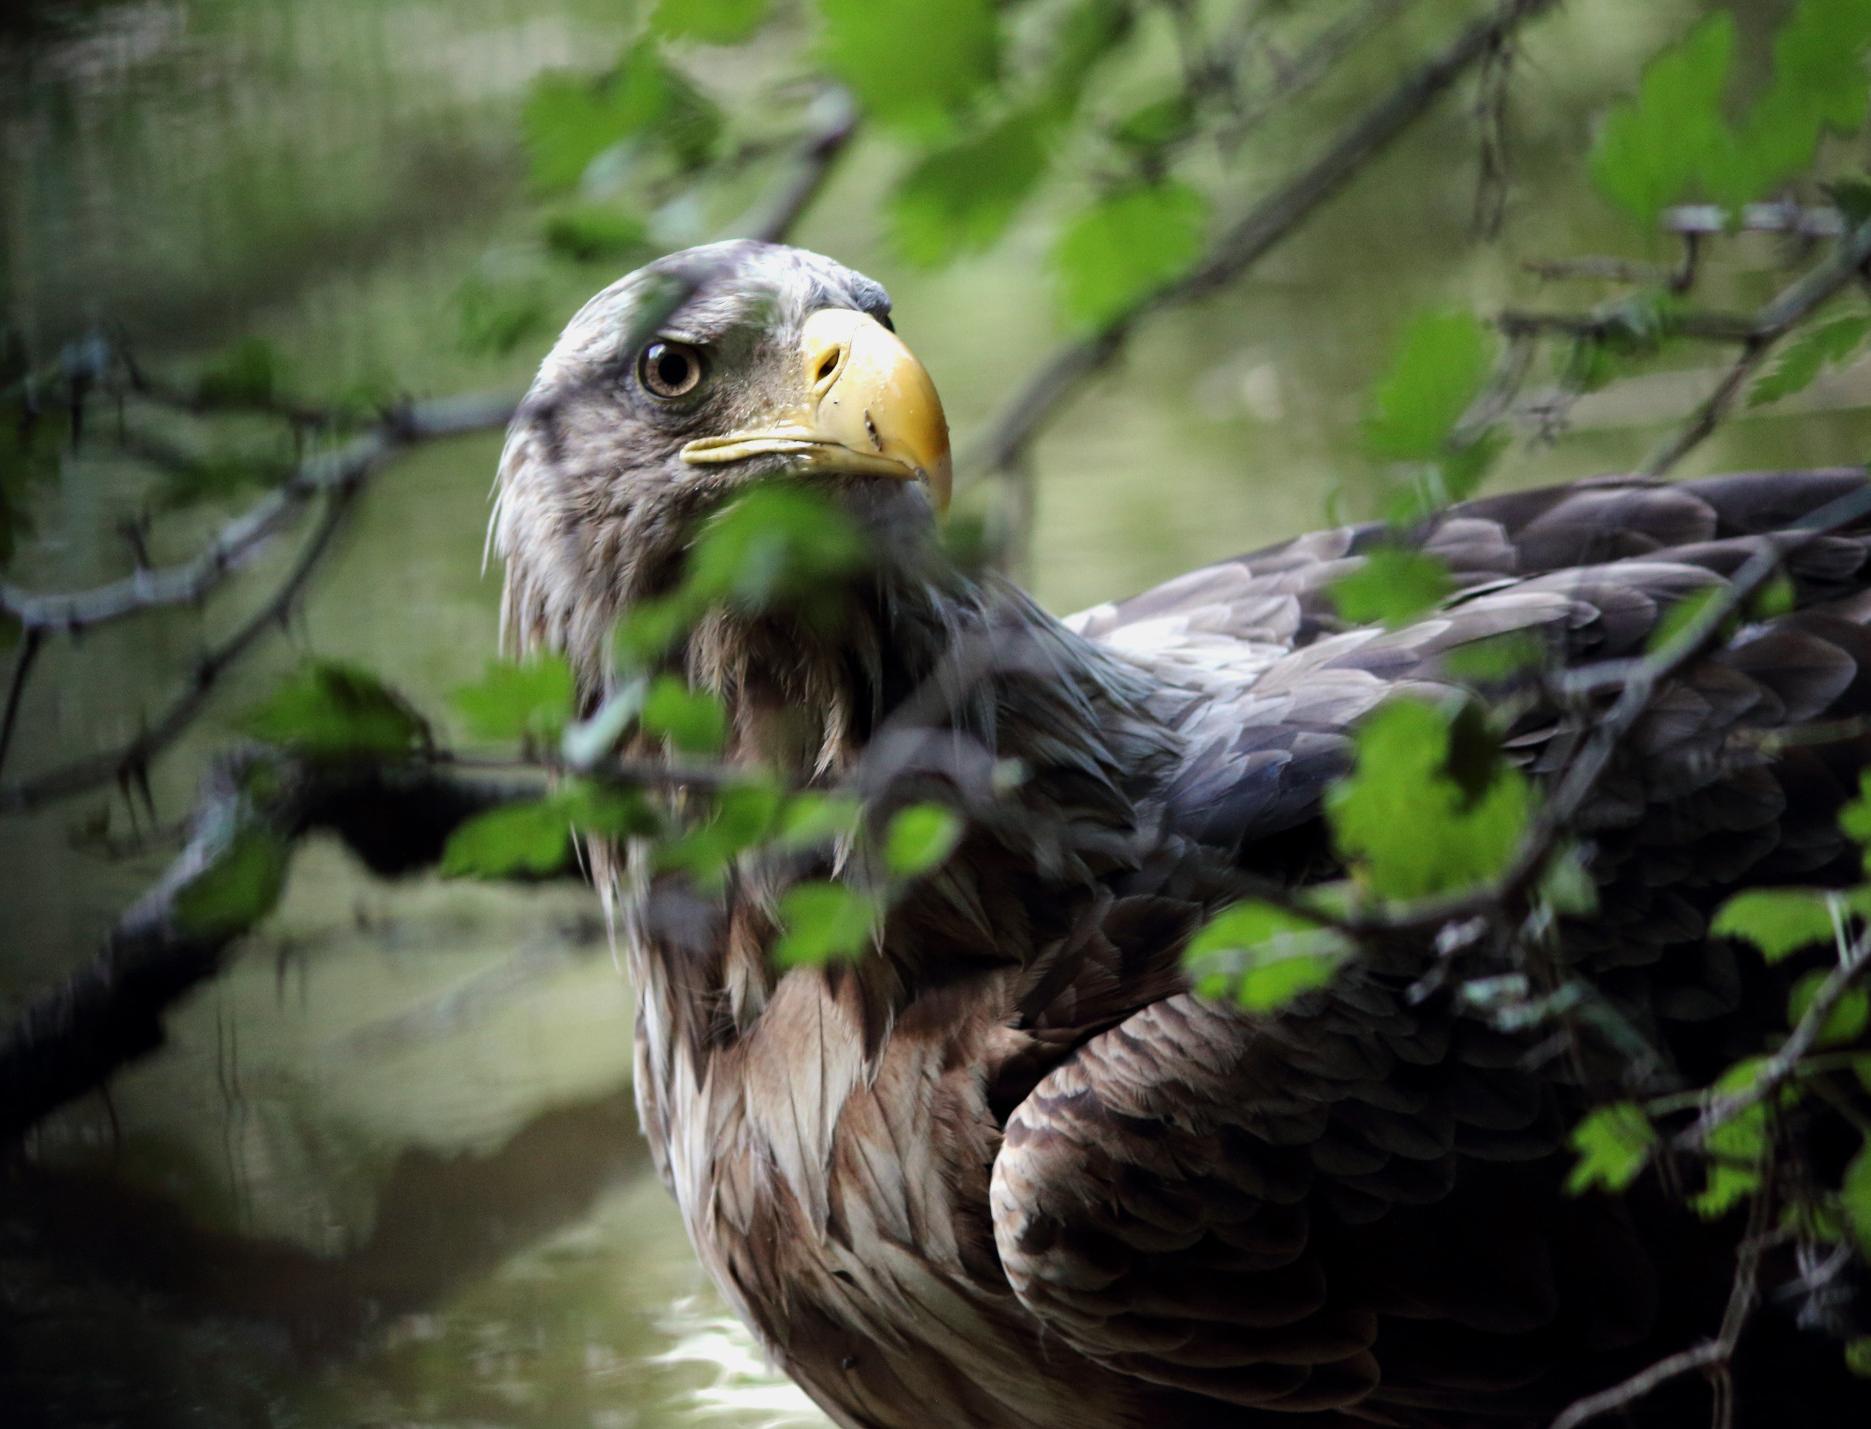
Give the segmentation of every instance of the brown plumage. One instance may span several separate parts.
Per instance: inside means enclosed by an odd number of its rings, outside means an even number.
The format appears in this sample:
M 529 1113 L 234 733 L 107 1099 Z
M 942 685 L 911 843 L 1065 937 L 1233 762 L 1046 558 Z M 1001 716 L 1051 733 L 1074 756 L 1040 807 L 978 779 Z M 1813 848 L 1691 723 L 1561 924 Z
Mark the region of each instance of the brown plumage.
M 1251 874 L 1300 881 L 1333 873 L 1319 810 L 1357 721 L 1395 692 L 1449 693 L 1448 653 L 1491 634 L 1527 632 L 1572 666 L 1639 653 L 1674 603 L 1727 581 L 1756 544 L 1861 483 L 1859 470 L 1752 474 L 1674 485 L 1612 480 L 1466 503 L 1414 533 L 1454 569 L 1460 590 L 1436 613 L 1398 631 L 1342 628 L 1326 593 L 1385 533 L 1350 527 L 1299 538 L 1059 622 L 1008 586 L 966 580 L 936 553 L 931 504 L 947 449 L 924 413 L 899 442 L 880 397 L 862 397 L 861 463 L 815 435 L 867 359 L 904 381 L 906 357 L 870 331 L 889 309 L 877 285 L 813 254 L 746 243 L 677 255 L 594 298 L 550 355 L 504 454 L 493 539 L 507 563 L 506 630 L 513 647 L 568 650 L 589 704 L 603 696 L 610 624 L 672 583 L 696 524 L 751 480 L 799 474 L 846 505 L 879 550 L 830 627 L 778 613 L 710 616 L 671 661 L 730 708 L 730 755 L 824 783 L 858 777 L 885 807 L 932 795 L 971 812 L 957 853 L 890 911 L 875 954 L 850 965 L 780 971 L 770 957 L 779 874 L 751 863 L 705 894 L 604 848 L 639 1000 L 636 1089 L 646 1134 L 709 1272 L 780 1363 L 841 1424 L 1525 1426 L 1716 1329 L 1726 1297 L 1737 1225 L 1696 1223 L 1652 1180 L 1623 1197 L 1564 1197 L 1567 1128 L 1615 1069 L 1604 1048 L 1557 1060 L 1488 1024 L 1445 990 L 1411 1001 L 1426 949 L 1376 949 L 1279 1015 L 1257 1017 L 1195 998 L 1178 968 L 1185 938 Z M 1773 750 L 1764 733 L 1871 715 L 1871 536 L 1863 526 L 1802 544 L 1790 559 L 1798 609 L 1742 629 L 1661 695 L 1586 815 L 1603 914 L 1563 931 L 1562 952 L 1663 1056 L 1654 1085 L 1694 1086 L 1760 1045 L 1785 992 L 1705 926 L 1712 906 L 1743 883 L 1851 878 L 1856 860 L 1835 822 L 1866 753 L 1857 737 Z M 1844 1376 L 1836 1346 L 1770 1304 L 1744 1342 L 1737 1382 L 1743 1423 L 1765 1423 L 1763 1402 L 1800 1422 L 1863 1422 L 1871 1391 Z M 1534 703 L 1510 732 L 1511 756 L 1542 775 L 1562 762 L 1577 720 Z M 1693 1382 L 1640 1405 L 1639 1423 L 1693 1423 L 1707 1395 Z M 698 290 L 652 333 L 637 318 L 670 275 Z M 702 379 L 672 398 L 687 371 L 638 357 L 656 337 L 693 355 Z M 1769 1258 L 1769 1302 L 1792 1268 Z M 842 312 L 825 348 L 813 314 Z M 1025 778 L 996 797 L 1006 760 Z

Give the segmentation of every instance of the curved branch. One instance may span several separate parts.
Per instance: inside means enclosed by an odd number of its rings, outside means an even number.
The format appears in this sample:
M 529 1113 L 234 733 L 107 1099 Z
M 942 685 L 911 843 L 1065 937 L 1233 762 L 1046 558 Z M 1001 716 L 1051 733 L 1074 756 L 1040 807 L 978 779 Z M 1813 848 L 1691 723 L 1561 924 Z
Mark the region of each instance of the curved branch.
M 40 593 L 0 582 L 0 612 L 10 616 L 29 632 L 74 634 L 149 610 L 199 602 L 250 558 L 311 497 L 361 481 L 395 449 L 408 444 L 503 427 L 512 415 L 518 399 L 508 394 L 481 394 L 410 404 L 391 413 L 375 427 L 334 451 L 303 461 L 286 481 L 223 526 L 199 553 L 188 560 L 167 567 L 139 569 L 117 581 L 81 591 Z
M 1639 471 L 1642 476 L 1661 476 L 1717 429 L 1737 399 L 1743 386 L 1774 346 L 1798 324 L 1854 280 L 1871 264 L 1871 221 L 1849 231 L 1831 255 L 1787 286 L 1757 313 L 1741 351 L 1710 394 L 1677 432 L 1654 451 Z
M 1416 121 L 1464 74 L 1528 21 L 1555 7 L 1557 0 L 1506 0 L 1491 18 L 1475 23 L 1351 124 L 1315 161 L 1229 228 L 1190 273 L 1136 303 L 1094 335 L 1061 347 L 1006 404 L 975 457 L 985 474 L 1004 477 L 1019 472 L 1032 442 L 1080 386 L 1112 361 L 1136 327 L 1153 313 L 1206 296 L 1235 280 L 1298 227 Z
M 817 199 L 836 164 L 849 145 L 858 128 L 858 114 L 849 94 L 838 88 L 821 97 L 828 116 L 818 130 L 807 137 L 800 147 L 796 174 L 771 202 L 765 218 L 751 227 L 748 236 L 771 243 L 782 242 Z
M 332 492 L 323 515 L 290 572 L 271 598 L 223 641 L 210 649 L 197 664 L 192 681 L 175 697 L 154 722 L 117 747 L 80 758 L 35 776 L 0 787 L 0 814 L 27 812 L 48 802 L 141 775 L 155 755 L 181 734 L 198 714 L 221 677 L 271 627 L 283 621 L 349 513 L 357 487 L 355 482 Z
M 243 835 L 258 832 L 288 847 L 316 828 L 336 832 L 372 869 L 395 876 L 437 863 L 450 832 L 470 817 L 503 804 L 538 797 L 537 782 L 465 780 L 430 765 L 352 766 L 266 761 L 266 781 L 249 781 L 254 758 L 226 762 L 212 773 L 192 819 L 189 842 L 151 889 L 117 921 L 100 956 L 56 987 L 31 1001 L 0 1044 L 0 1144 L 16 1139 L 58 1106 L 97 1087 L 120 1067 L 161 1045 L 164 1010 L 220 970 L 229 947 L 248 930 L 245 923 L 191 929 L 177 915 L 177 897 Z M 256 782 L 274 790 L 263 803 L 246 791 Z

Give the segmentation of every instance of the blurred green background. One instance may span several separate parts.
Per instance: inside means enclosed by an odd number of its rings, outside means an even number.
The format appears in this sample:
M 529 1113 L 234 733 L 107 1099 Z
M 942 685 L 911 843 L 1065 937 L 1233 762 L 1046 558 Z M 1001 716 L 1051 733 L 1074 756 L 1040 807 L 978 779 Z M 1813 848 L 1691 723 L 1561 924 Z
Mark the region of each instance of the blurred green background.
M 6 1375 L 69 1423 L 581 1425 L 820 1422 L 725 1320 L 638 1145 L 629 1095 L 630 997 L 583 891 L 379 884 L 320 847 L 299 860 L 283 909 L 233 969 L 170 1019 L 171 1044 L 41 1130 L 0 1214 L 0 1312 L 17 1323 Z M 591 167 L 580 194 L 542 192 L 525 136 L 542 75 L 598 72 L 643 28 L 628 5 L 576 0 L 131 0 L 29 7 L 0 27 L 0 304 L 31 361 L 103 330 L 157 371 L 196 373 L 257 338 L 293 395 L 320 403 L 522 386 L 558 324 L 631 258 L 740 231 L 790 168 L 790 137 L 810 116 L 811 7 L 780 3 L 758 41 L 734 48 L 671 41 L 667 53 L 726 113 L 725 162 L 688 176 L 631 157 Z M 1048 606 L 1067 611 L 1322 522 L 1334 491 L 1353 509 L 1369 467 L 1357 439 L 1365 393 L 1412 314 L 1434 307 L 1584 306 L 1604 290 L 1584 282 L 1538 285 L 1521 262 L 1611 251 L 1662 259 L 1590 190 L 1584 160 L 1596 119 L 1658 49 L 1713 6 L 1700 0 L 1573 0 L 1527 32 L 1511 94 L 1512 183 L 1501 237 L 1476 238 L 1474 86 L 1464 86 L 1225 297 L 1153 319 L 1038 443 L 1029 578 Z M 239 712 L 306 651 L 379 669 L 431 710 L 480 672 L 494 645 L 497 578 L 479 564 L 497 436 L 423 447 L 382 473 L 300 614 L 216 693 L 210 712 L 153 771 L 156 814 L 174 819 Z M 1105 178 L 1099 157 L 1067 151 L 1001 243 L 933 270 L 906 262 L 884 198 L 914 156 L 913 136 L 865 128 L 793 238 L 878 277 L 947 401 L 966 504 L 971 445 L 1030 370 L 1067 334 L 1050 253 L 1059 226 Z M 287 540 L 208 602 L 52 645 L 30 692 L 9 776 L 123 739 L 284 568 Z M 0 1011 L 85 960 L 163 856 L 104 857 L 97 835 L 129 832 L 128 802 L 103 795 L 0 823 Z M 150 514 L 153 559 L 182 558 L 256 492 L 234 466 L 211 489 L 186 491 L 90 442 L 33 489 L 7 579 L 42 590 L 87 586 L 127 569 L 123 524 Z M 1407 2 L 1314 93 L 1258 123 L 1234 154 L 1197 152 L 1181 167 L 1223 220 L 1245 209 L 1479 5 Z M 1581 402 L 1555 441 L 1517 443 L 1494 474 L 1499 487 L 1631 467 L 1713 381 L 1715 354 L 1688 352 Z M 1855 368 L 1723 429 L 1683 470 L 1851 462 L 1871 448 L 1871 387 Z M 1179 61 L 1169 6 L 1143 4 L 1121 54 L 1100 67 L 1083 103 L 1094 115 L 1121 116 L 1158 95 Z M 1780 282 L 1781 241 L 1756 235 L 1723 241 L 1708 282 L 1732 306 L 1756 302 Z M 1735 4 L 1745 75 L 1788 5 Z M 586 262 L 561 221 L 572 205 L 622 220 Z M 1045 46 L 1051 4 L 1007 6 L 1013 50 Z M 1356 5 L 1258 6 L 1300 38 Z M 278 456 L 265 424 L 232 424 L 234 449 Z M 1211 4 L 1217 24 L 1255 6 Z

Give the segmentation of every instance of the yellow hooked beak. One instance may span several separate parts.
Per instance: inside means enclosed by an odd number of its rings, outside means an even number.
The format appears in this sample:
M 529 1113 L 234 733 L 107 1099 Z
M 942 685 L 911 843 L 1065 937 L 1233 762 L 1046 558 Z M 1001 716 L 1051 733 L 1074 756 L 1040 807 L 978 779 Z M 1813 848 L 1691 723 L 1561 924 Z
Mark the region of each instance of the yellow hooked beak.
M 850 309 L 823 309 L 811 314 L 803 325 L 800 352 L 803 397 L 796 406 L 776 414 L 773 422 L 743 431 L 691 441 L 681 449 L 681 460 L 692 465 L 724 464 L 759 455 L 790 455 L 804 471 L 882 476 L 924 482 L 937 512 L 946 510 L 953 480 L 946 419 L 930 376 L 906 345 L 871 316 Z

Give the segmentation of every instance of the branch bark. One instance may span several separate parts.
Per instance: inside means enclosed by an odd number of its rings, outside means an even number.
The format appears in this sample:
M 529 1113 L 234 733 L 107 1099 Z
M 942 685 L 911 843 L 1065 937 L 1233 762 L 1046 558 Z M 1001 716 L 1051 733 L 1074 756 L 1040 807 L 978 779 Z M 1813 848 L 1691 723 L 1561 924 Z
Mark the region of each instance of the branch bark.
M 77 592 L 36 592 L 0 582 L 0 610 L 30 632 L 74 634 L 151 610 L 200 602 L 244 563 L 306 503 L 321 494 L 355 486 L 404 445 L 504 427 L 517 405 L 517 397 L 506 394 L 477 394 L 412 404 L 388 414 L 382 422 L 336 450 L 303 461 L 286 481 L 223 526 L 195 557 L 168 567 L 139 569 L 117 581 Z
M 499 805 L 537 797 L 538 781 L 467 779 L 429 764 L 398 766 L 323 766 L 252 756 L 225 762 L 210 774 L 192 820 L 189 841 L 157 882 L 113 927 L 102 954 L 59 986 L 31 1001 L 0 1045 L 0 1145 L 16 1139 L 59 1106 L 101 1085 L 115 1070 L 161 1045 L 163 1012 L 199 984 L 217 974 L 245 924 L 191 928 L 177 913 L 177 898 L 244 834 L 280 839 L 288 851 L 307 834 L 321 828 L 335 833 L 374 871 L 395 877 L 437 863 L 449 834 L 466 819 Z M 270 790 L 263 799 L 249 791 L 257 786 Z M 264 764 L 264 779 L 249 778 Z

